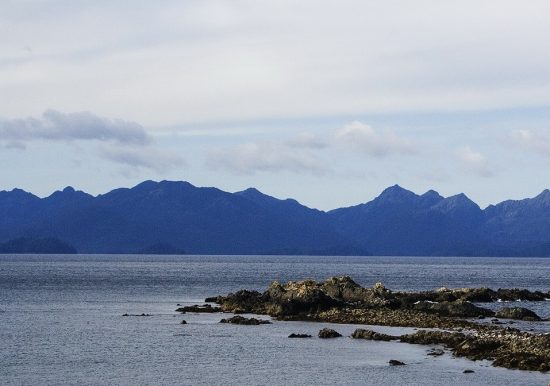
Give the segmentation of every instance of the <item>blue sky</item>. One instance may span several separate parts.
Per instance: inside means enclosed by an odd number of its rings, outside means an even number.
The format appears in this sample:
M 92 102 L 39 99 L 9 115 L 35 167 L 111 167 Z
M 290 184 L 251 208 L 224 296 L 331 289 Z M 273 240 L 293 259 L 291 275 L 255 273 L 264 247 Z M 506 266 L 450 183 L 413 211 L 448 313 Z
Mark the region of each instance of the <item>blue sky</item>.
M 506 199 L 534 196 L 550 185 L 550 52 L 549 3 L 545 1 L 261 1 L 5 1 L 0 4 L 0 130 L 1 189 L 22 188 L 43 196 L 67 185 L 96 194 L 149 179 L 187 180 L 194 184 L 236 191 L 252 186 L 279 198 L 294 197 L 308 206 L 329 209 L 368 201 L 395 182 L 420 194 L 431 188 L 446 196 L 463 192 L 483 207 Z

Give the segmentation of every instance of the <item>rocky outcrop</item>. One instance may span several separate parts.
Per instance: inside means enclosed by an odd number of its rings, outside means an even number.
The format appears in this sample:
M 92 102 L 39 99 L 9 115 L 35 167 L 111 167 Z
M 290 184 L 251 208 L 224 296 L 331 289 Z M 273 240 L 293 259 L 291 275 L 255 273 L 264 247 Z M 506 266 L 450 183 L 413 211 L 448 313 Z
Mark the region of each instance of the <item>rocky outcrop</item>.
M 332 329 L 326 328 L 324 328 L 319 331 L 318 336 L 320 338 L 326 339 L 330 338 L 334 338 L 341 337 L 342 335 L 336 331 Z
M 230 318 L 220 320 L 220 323 L 225 323 L 243 325 L 252 325 L 271 324 L 271 322 L 267 320 L 260 319 L 254 318 L 246 318 L 242 316 L 238 315 L 237 315 Z
M 445 346 L 456 356 L 468 358 L 473 360 L 484 359 L 494 360 L 494 365 L 503 367 L 544 371 L 550 367 L 550 335 L 528 333 L 507 327 L 462 319 L 467 318 L 482 318 L 496 316 L 493 311 L 476 305 L 471 302 L 524 299 L 531 300 L 543 300 L 549 295 L 538 291 L 479 288 L 446 289 L 442 288 L 434 291 L 414 292 L 393 292 L 379 283 L 370 288 L 364 288 L 347 276 L 331 278 L 323 282 L 307 280 L 284 284 L 274 281 L 264 293 L 244 290 L 224 296 L 206 299 L 219 304 L 220 311 L 240 313 L 247 312 L 274 316 L 280 320 L 296 320 L 354 324 L 393 326 L 440 329 L 436 330 L 424 330 L 398 337 L 377 333 L 371 330 L 359 329 L 352 334 L 353 339 L 386 340 L 398 339 L 402 342 L 431 345 L 437 344 Z M 496 315 L 501 318 L 513 318 L 525 320 L 540 320 L 537 314 L 523 308 L 514 307 L 500 310 Z M 342 336 L 334 330 L 322 329 L 319 338 Z
M 536 313 L 526 308 L 520 307 L 505 307 L 497 311 L 495 315 L 496 317 L 508 319 L 514 319 L 528 321 L 540 321 L 541 319 Z

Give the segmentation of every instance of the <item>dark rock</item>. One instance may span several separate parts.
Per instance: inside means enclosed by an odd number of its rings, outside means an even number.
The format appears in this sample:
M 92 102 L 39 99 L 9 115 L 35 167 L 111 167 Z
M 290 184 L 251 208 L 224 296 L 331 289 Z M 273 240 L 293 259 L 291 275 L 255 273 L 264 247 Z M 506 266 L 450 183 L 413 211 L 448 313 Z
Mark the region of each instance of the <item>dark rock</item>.
M 397 360 L 392 359 L 390 360 L 389 361 L 389 365 L 392 366 L 399 366 L 406 365 L 405 363 Z
M 536 313 L 526 308 L 520 307 L 504 307 L 495 313 L 497 317 L 509 319 L 515 319 L 529 321 L 540 321 L 541 319 Z
M 332 329 L 326 328 L 321 329 L 318 334 L 319 338 L 325 338 L 323 339 L 330 338 L 334 338 L 341 337 L 342 335 L 336 331 Z
M 464 374 L 475 373 L 475 371 L 470 369 L 465 369 L 463 372 Z
M 357 329 L 352 333 L 351 337 L 355 339 L 362 339 L 380 341 L 388 341 L 392 340 L 399 339 L 399 337 L 389 335 L 381 333 L 376 332 L 371 330 L 361 329 Z
M 237 315 L 230 318 L 220 320 L 220 323 L 226 323 L 242 325 L 256 325 L 267 324 L 271 324 L 271 322 L 267 320 L 265 320 L 254 318 L 246 318 L 239 315 Z
M 302 334 L 292 333 L 287 337 L 290 338 L 310 338 L 313 336 L 306 334 Z
M 545 301 L 548 295 L 540 291 L 536 291 L 532 292 L 525 289 L 521 289 L 515 288 L 513 289 L 498 289 L 496 293 L 497 299 L 504 301 L 515 301 L 519 300 L 530 301 Z
M 433 349 L 426 354 L 429 356 L 439 356 L 444 355 L 444 350 L 435 348 L 437 349 Z
M 183 320 L 179 323 L 182 324 L 187 324 L 186 320 Z
M 215 313 L 220 312 L 222 311 L 220 307 L 213 307 L 209 304 L 205 304 L 203 305 L 196 305 L 181 307 L 177 309 L 176 308 L 176 312 L 184 313 L 188 312 L 201 313 Z
M 435 313 L 442 316 L 461 317 L 493 316 L 494 312 L 490 310 L 476 306 L 468 301 L 459 300 L 452 302 L 445 301 L 440 303 L 424 302 L 420 302 L 414 305 L 414 309 L 420 311 L 431 313 Z

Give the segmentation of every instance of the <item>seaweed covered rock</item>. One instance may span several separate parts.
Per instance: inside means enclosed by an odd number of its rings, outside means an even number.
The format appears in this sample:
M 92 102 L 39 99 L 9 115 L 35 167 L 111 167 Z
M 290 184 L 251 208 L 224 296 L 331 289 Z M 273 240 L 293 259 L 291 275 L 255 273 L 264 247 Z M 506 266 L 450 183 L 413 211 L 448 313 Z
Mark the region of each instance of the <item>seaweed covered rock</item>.
M 355 339 L 361 339 L 379 341 L 389 341 L 397 339 L 399 339 L 399 337 L 376 332 L 371 330 L 363 329 L 357 329 L 352 333 L 351 337 Z
M 414 309 L 420 311 L 437 314 L 442 316 L 461 317 L 493 316 L 494 312 L 490 310 L 476 306 L 468 301 L 459 300 L 451 302 L 447 301 L 438 303 L 428 302 L 420 302 L 414 305 Z
M 541 319 L 536 313 L 526 308 L 520 307 L 504 307 L 496 312 L 495 316 L 500 318 L 511 319 L 523 320 L 528 321 L 540 321 Z
M 400 336 L 400 341 L 408 343 L 425 345 L 442 344 L 449 348 L 453 348 L 462 342 L 466 341 L 466 335 L 462 333 L 443 331 L 425 330 L 421 330 L 412 334 L 408 334 Z
M 237 315 L 230 318 L 220 320 L 220 323 L 225 323 L 243 325 L 252 325 L 271 324 L 271 322 L 267 320 L 260 319 L 254 318 L 246 318 L 242 316 L 238 315 Z
M 214 307 L 209 304 L 205 304 L 203 305 L 196 305 L 180 307 L 181 308 L 176 309 L 177 312 L 184 313 L 188 312 L 201 313 L 215 313 L 220 312 L 222 311 L 220 307 Z
M 318 336 L 320 338 L 326 339 L 329 338 L 334 338 L 341 337 L 342 335 L 336 331 L 332 329 L 327 328 L 323 328 L 323 329 L 319 331 Z

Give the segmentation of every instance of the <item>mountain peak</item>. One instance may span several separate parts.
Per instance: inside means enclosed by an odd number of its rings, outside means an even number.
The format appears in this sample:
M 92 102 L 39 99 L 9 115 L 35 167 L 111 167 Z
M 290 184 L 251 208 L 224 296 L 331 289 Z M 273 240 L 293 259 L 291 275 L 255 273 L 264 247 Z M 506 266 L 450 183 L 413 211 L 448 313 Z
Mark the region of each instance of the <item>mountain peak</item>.
M 408 190 L 403 188 L 397 184 L 389 187 L 384 190 L 377 198 L 377 200 L 391 200 L 389 201 L 398 200 L 409 199 L 417 196 L 416 194 Z

